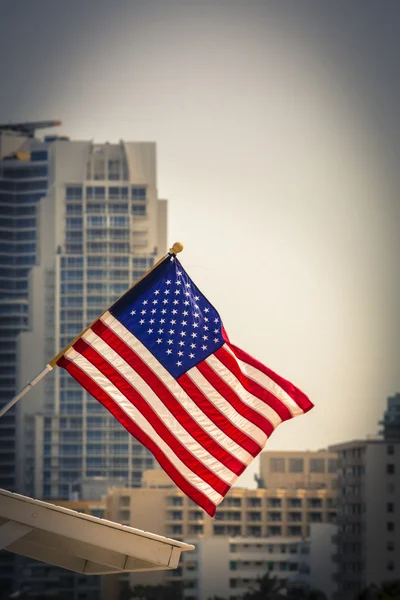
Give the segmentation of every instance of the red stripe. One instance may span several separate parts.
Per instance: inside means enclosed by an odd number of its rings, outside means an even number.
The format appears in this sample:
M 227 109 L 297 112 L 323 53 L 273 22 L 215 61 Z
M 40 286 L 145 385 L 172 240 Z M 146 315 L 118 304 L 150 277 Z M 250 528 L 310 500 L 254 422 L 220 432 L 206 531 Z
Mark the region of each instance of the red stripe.
M 304 412 L 308 412 L 314 405 L 304 393 L 290 382 L 278 375 L 263 364 L 236 346 L 228 342 L 227 342 L 232 350 L 239 359 L 257 369 L 274 381 L 291 397 Z
M 274 428 L 272 424 L 263 416 L 259 413 L 243 402 L 230 386 L 222 380 L 219 376 L 208 364 L 203 361 L 196 366 L 203 375 L 216 390 L 234 407 L 236 411 L 267 434 L 268 436 L 273 432 Z
M 214 405 L 202 392 L 187 374 L 184 374 L 177 379 L 180 385 L 202 412 L 208 416 L 216 425 L 223 432 L 255 458 L 263 448 L 254 440 L 246 435 L 244 431 L 238 428 L 221 412 Z
M 280 400 L 265 388 L 250 378 L 241 370 L 240 366 L 233 356 L 223 347 L 215 351 L 215 356 L 220 360 L 223 365 L 233 373 L 246 390 L 272 408 L 280 417 L 283 421 L 292 418 L 292 414 L 282 401 Z
M 210 516 L 214 516 L 216 509 L 216 505 L 204 494 L 188 482 L 181 474 L 164 453 L 147 434 L 134 423 L 104 390 L 87 375 L 73 362 L 62 356 L 56 364 L 65 369 L 94 397 L 130 432 L 136 439 L 151 451 L 158 462 L 179 488 L 196 503 L 204 509 Z
M 151 388 L 153 391 L 179 422 L 196 441 L 236 475 L 240 475 L 245 469 L 246 465 L 244 464 L 218 444 L 189 414 L 176 399 L 175 397 L 148 365 L 114 332 L 102 322 L 98 321 L 90 328 L 102 339 L 132 367 Z
M 81 338 L 72 347 L 89 361 L 103 374 L 109 379 L 113 384 L 140 412 L 172 450 L 188 467 L 221 495 L 225 495 L 230 487 L 227 483 L 220 478 L 189 451 L 184 446 L 167 427 L 148 402 L 131 384 L 127 379 L 90 345 Z

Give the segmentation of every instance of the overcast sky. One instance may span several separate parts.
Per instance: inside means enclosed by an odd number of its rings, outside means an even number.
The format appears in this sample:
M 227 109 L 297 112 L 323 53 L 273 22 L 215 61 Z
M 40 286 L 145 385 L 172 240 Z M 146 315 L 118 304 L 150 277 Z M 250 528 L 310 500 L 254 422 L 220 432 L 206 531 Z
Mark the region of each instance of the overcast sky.
M 388 396 L 400 390 L 400 288 L 399 123 L 400 91 L 399 66 L 400 4 L 395 0 L 205 1 L 68 0 L 0 0 L 0 122 L 59 118 L 64 124 L 58 131 L 75 139 L 149 141 L 158 143 L 158 196 L 169 199 L 169 242 L 183 241 L 182 264 L 220 312 L 231 340 L 303 389 L 316 405 L 311 412 L 278 428 L 267 444 L 268 449 L 314 449 L 375 433 Z M 256 463 L 239 481 L 250 484 Z

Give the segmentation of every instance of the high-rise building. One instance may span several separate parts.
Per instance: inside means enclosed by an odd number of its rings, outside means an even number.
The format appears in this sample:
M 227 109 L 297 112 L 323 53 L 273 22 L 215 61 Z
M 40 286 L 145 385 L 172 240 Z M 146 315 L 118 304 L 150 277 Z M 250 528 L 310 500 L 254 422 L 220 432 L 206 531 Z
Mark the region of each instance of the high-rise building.
M 382 427 L 381 434 L 386 441 L 400 441 L 400 393 L 398 393 L 393 396 L 387 398 L 387 408 L 382 419 L 379 423 Z
M 338 600 L 350 600 L 367 585 L 374 584 L 378 585 L 384 581 L 400 579 L 400 527 L 398 499 L 398 492 L 400 488 L 400 443 L 377 439 L 354 441 L 332 446 L 331 450 L 338 453 L 339 461 L 337 498 L 338 524 L 337 549 L 337 566 Z
M 35 137 L 35 129 L 57 124 L 56 122 L 0 126 L 0 406 L 4 405 L 22 387 L 42 370 L 46 363 L 142 276 L 166 250 L 167 201 L 158 199 L 156 176 L 156 146 L 149 142 L 126 142 L 98 144 L 88 141 L 72 141 L 64 136 Z M 69 498 L 85 482 L 98 477 L 124 481 L 127 486 L 140 485 L 142 470 L 154 467 L 153 456 L 140 444 L 95 400 L 61 369 L 55 368 L 0 420 L 0 486 L 39 498 Z
M 320 450 L 318 451 L 265 451 L 260 454 L 260 476 L 258 479 L 259 486 L 269 489 L 275 489 L 279 488 L 288 489 L 324 489 L 335 490 L 337 481 L 337 454 L 328 450 Z

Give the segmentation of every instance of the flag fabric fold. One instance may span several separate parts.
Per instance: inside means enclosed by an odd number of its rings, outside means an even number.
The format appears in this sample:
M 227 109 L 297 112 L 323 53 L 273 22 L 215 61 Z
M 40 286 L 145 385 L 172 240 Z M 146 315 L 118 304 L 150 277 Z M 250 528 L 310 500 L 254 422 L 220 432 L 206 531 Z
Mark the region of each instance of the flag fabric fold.
M 190 278 L 176 257 L 172 255 L 165 259 L 86 330 L 58 360 L 57 365 L 64 368 L 94 397 L 107 408 L 128 431 L 152 452 L 158 462 L 180 489 L 212 516 L 234 482 L 264 447 L 268 438 L 280 423 L 310 410 L 314 406 L 303 392 L 229 341 L 219 314 Z

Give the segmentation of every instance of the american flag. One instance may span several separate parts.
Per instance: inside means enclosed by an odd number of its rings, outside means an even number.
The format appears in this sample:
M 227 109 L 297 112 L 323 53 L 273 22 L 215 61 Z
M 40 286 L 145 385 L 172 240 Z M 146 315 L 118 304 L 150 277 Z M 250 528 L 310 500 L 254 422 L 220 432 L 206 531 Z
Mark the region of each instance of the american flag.
M 219 314 L 190 278 L 176 257 L 170 254 L 97 320 L 62 355 L 56 364 L 66 369 L 88 392 L 106 407 L 127 430 L 153 453 L 158 462 L 180 489 L 212 516 L 234 482 L 264 447 L 268 438 L 279 423 L 309 411 L 313 405 L 303 392 L 229 341 Z

